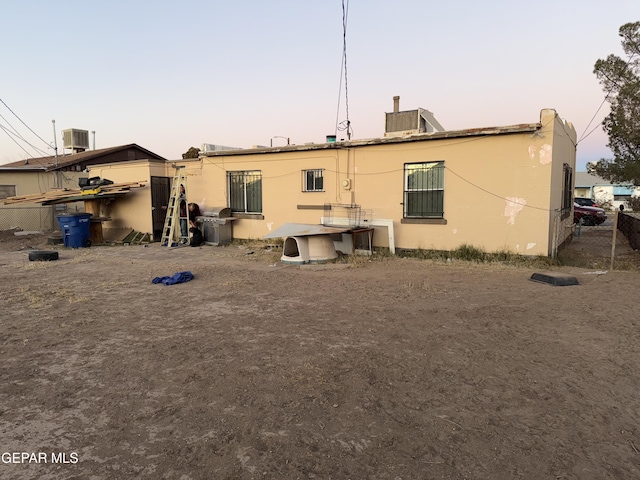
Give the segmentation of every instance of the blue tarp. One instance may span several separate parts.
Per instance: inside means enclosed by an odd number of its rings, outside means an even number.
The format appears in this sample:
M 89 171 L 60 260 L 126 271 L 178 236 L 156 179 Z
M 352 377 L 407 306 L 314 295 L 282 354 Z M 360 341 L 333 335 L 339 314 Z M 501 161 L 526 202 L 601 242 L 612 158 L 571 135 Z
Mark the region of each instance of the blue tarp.
M 174 274 L 173 276 L 155 277 L 152 281 L 153 284 L 161 283 L 165 285 L 172 285 L 187 282 L 193 279 L 194 275 L 189 271 L 185 271 L 183 272 L 179 272 Z

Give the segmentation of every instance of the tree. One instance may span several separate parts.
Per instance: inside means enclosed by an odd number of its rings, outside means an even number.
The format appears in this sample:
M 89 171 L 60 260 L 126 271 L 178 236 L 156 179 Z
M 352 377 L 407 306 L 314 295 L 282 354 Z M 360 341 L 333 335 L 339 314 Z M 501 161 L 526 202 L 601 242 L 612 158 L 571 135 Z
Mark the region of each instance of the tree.
M 199 156 L 200 149 L 199 149 L 195 147 L 190 147 L 187 152 L 182 154 L 182 158 L 185 159 L 198 158 Z
M 619 32 L 623 49 L 628 57 L 627 61 L 611 54 L 604 60 L 600 59 L 595 63 L 594 72 L 602 85 L 606 98 L 611 107 L 609 115 L 603 120 L 603 127 L 609 138 L 608 147 L 613 151 L 614 159 L 602 159 L 588 167 L 589 173 L 596 174 L 615 183 L 631 183 L 636 186 L 640 186 L 640 21 L 621 26 Z

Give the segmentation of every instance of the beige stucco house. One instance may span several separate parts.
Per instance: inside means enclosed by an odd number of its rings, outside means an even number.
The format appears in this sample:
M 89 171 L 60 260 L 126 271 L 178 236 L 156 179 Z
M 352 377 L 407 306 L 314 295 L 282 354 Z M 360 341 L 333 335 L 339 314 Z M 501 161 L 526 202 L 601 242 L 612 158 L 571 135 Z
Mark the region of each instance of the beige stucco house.
M 489 252 L 508 251 L 525 255 L 553 255 L 572 233 L 572 195 L 576 156 L 576 132 L 572 125 L 561 119 L 553 109 L 541 110 L 539 121 L 517 125 L 448 131 L 441 130 L 429 111 L 394 112 L 416 120 L 415 128 L 406 125 L 394 132 L 388 117 L 385 137 L 364 140 L 336 141 L 329 139 L 327 143 L 208 151 L 196 159 L 167 162 L 141 160 L 92 166 L 89 174 L 119 182 L 148 180 L 150 188 L 139 189 L 109 208 L 105 214 L 113 219 L 105 227 L 128 227 L 160 238 L 171 178 L 177 165 L 185 165 L 188 201 L 198 203 L 203 212 L 229 206 L 233 213 L 233 238 L 260 239 L 287 223 L 314 224 L 330 223 L 367 226 L 374 229 L 373 245 L 392 249 L 423 249 L 452 250 L 466 244 Z
M 229 206 L 237 220 L 233 222 L 233 237 L 243 239 L 260 239 L 285 223 L 318 224 L 354 221 L 375 228 L 373 246 L 397 249 L 426 249 L 451 250 L 465 244 L 489 251 L 507 251 L 527 255 L 551 255 L 571 234 L 573 177 L 576 155 L 576 135 L 573 126 L 559 117 L 554 110 L 544 109 L 538 122 L 508 126 L 449 131 L 431 131 L 372 139 L 251 149 L 206 152 L 197 159 L 167 163 L 165 173 L 159 166 L 149 169 L 149 178 L 174 175 L 173 165 L 184 165 L 187 173 L 187 195 L 189 201 L 198 203 L 202 211 Z M 152 217 L 147 200 L 129 208 L 123 201 L 122 221 L 143 231 L 152 232 Z M 143 171 L 121 171 L 120 165 L 104 166 L 100 173 L 117 181 L 141 179 Z
M 453 131 L 437 131 L 373 139 L 320 144 L 205 153 L 198 161 L 186 165 L 189 176 L 189 198 L 204 207 L 229 206 L 239 219 L 234 222 L 234 238 L 260 238 L 285 223 L 318 223 L 333 211 L 340 217 L 359 216 L 375 228 L 374 246 L 395 248 L 451 250 L 465 244 L 489 251 L 508 251 L 528 255 L 548 255 L 571 234 L 572 182 L 576 156 L 576 135 L 572 125 L 559 118 L 553 109 L 542 110 L 539 122 L 511 126 Z

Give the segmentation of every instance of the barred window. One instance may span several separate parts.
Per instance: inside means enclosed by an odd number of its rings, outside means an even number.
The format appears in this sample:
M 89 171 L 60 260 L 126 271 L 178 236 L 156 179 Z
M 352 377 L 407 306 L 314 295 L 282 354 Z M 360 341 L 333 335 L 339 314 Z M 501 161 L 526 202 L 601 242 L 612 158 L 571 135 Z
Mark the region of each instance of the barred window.
M 404 218 L 444 218 L 443 200 L 444 200 L 444 161 L 438 161 L 436 162 L 430 162 L 405 164 L 404 209 Z
M 237 171 L 233 172 L 228 172 L 227 177 L 228 181 L 229 205 L 232 212 L 241 213 L 262 213 L 262 176 L 261 171 Z
M 303 170 L 303 192 L 320 192 L 324 191 L 323 184 L 323 169 L 316 169 L 312 170 Z
M 573 206 L 573 170 L 566 162 L 563 166 L 563 185 L 562 196 L 561 217 L 562 219 L 567 218 L 570 214 L 571 210 Z
M 14 185 L 0 185 L 0 199 L 3 199 L 17 195 L 16 194 L 16 186 Z

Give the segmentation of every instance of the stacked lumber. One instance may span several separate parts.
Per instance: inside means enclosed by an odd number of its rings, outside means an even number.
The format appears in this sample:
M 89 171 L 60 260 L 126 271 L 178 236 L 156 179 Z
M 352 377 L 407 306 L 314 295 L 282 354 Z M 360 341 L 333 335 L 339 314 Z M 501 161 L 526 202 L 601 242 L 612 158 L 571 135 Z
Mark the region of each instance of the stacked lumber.
M 60 188 L 58 189 L 53 189 L 48 192 L 28 195 L 8 197 L 3 200 L 4 204 L 33 203 L 44 203 L 51 202 L 62 203 L 68 198 L 74 201 L 82 200 L 77 198 L 82 196 L 84 192 L 80 189 Z M 119 194 L 126 194 L 133 188 L 140 188 L 146 186 L 146 181 L 135 182 L 117 183 L 106 185 L 100 185 L 100 192 L 86 197 L 98 200 L 101 196 L 111 196 Z

